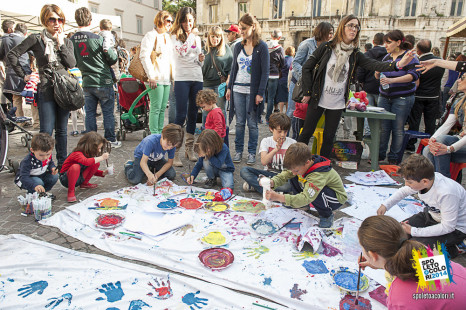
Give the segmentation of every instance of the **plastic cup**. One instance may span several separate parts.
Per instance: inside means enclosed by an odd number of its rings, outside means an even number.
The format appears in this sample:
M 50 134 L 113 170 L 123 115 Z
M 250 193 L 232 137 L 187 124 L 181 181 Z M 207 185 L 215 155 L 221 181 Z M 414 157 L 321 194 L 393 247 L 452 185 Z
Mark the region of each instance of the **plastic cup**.
M 108 175 L 113 175 L 114 173 L 114 166 L 115 165 L 111 164 L 107 167 Z

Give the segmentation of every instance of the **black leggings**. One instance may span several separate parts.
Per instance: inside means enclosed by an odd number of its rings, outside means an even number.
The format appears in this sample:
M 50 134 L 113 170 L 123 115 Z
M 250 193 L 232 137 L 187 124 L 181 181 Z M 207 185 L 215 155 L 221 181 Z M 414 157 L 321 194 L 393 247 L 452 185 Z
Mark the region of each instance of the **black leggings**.
M 325 122 L 323 134 L 323 141 L 321 150 L 320 155 L 328 158 L 333 148 L 333 143 L 342 113 L 345 109 L 332 110 L 319 107 L 316 109 L 309 107 L 307 111 L 306 117 L 302 132 L 296 141 L 301 142 L 308 144 L 310 139 L 313 135 L 316 128 L 318 122 L 323 113 L 325 113 Z

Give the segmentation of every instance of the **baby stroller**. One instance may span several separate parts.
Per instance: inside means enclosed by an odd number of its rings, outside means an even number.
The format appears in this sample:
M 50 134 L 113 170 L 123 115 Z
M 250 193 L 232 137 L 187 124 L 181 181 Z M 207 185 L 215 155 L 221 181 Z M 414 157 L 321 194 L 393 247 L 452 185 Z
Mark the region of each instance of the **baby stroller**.
M 4 111 L 0 106 L 0 171 L 6 168 L 9 172 L 16 173 L 19 168 L 19 163 L 15 161 L 8 160 L 8 166 L 4 166 L 7 158 L 8 146 L 8 135 L 17 127 L 23 135 L 21 139 L 22 144 L 30 150 L 30 142 L 32 138 L 32 134 L 19 125 L 19 121 L 29 120 L 29 118 L 17 118 L 15 115 L 16 108 L 14 106 L 6 115 Z
M 148 118 L 149 104 L 149 100 L 147 94 L 150 89 L 146 89 L 145 85 L 134 78 L 130 77 L 120 78 L 118 84 L 119 102 L 121 107 L 120 112 L 120 128 L 117 134 L 117 140 L 126 140 L 126 132 L 132 132 L 140 130 L 144 130 L 143 134 L 143 138 L 150 134 L 150 130 L 148 128 L 149 116 Z

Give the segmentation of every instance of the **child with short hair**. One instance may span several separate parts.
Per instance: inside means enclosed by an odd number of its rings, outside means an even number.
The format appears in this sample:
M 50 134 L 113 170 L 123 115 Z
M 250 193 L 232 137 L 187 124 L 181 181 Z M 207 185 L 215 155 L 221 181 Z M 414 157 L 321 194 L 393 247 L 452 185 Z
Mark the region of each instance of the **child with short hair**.
M 419 290 L 419 279 L 416 271 L 413 266 L 413 250 L 425 250 L 425 246 L 418 242 L 408 238 L 407 234 L 398 221 L 391 217 L 383 215 L 367 217 L 362 223 L 358 231 L 359 242 L 362 248 L 363 259 L 359 263 L 362 269 L 369 267 L 376 269 L 385 269 L 394 279 L 389 286 L 388 291 L 387 305 L 388 309 L 408 309 L 412 310 L 437 309 L 462 309 L 466 303 L 466 269 L 455 262 L 451 262 L 451 272 L 454 282 L 449 285 L 438 285 L 434 294 L 453 296 L 455 298 L 419 299 L 414 300 L 415 294 L 428 292 L 428 290 Z
M 71 203 L 77 201 L 75 194 L 75 188 L 78 186 L 83 189 L 88 188 L 96 188 L 97 184 L 88 183 L 94 175 L 104 177 L 108 174 L 108 170 L 99 170 L 100 162 L 109 159 L 109 153 L 103 151 L 108 148 L 108 141 L 96 132 L 92 131 L 85 134 L 81 137 L 72 153 L 66 158 L 60 171 L 60 181 L 63 186 L 68 188 L 67 200 Z
M 55 144 L 55 140 L 51 136 L 46 133 L 39 133 L 34 135 L 31 141 L 30 153 L 21 161 L 20 166 L 14 181 L 16 185 L 22 189 L 26 189 L 28 193 L 41 192 L 49 192 L 58 180 L 58 171 L 52 159 L 52 152 Z
M 100 22 L 100 28 L 101 32 L 98 34 L 103 37 L 103 48 L 104 52 L 107 52 L 110 48 L 114 48 L 116 42 L 114 37 L 111 31 L 112 31 L 112 22 L 108 19 L 102 19 Z
M 229 188 L 234 189 L 234 180 L 233 173 L 235 169 L 230 153 L 229 149 L 217 132 L 211 129 L 207 129 L 202 131 L 197 140 L 194 146 L 194 151 L 198 154 L 199 158 L 196 164 L 187 180 L 188 184 L 192 184 L 203 166 L 208 179 L 204 184 L 210 188 L 216 185 L 216 178 L 220 176 L 222 184 L 222 188 Z
M 269 129 L 273 135 L 262 139 L 260 144 L 259 151 L 261 158 L 261 164 L 265 167 L 262 169 L 258 169 L 251 167 L 243 167 L 240 172 L 241 177 L 245 180 L 242 188 L 246 191 L 252 191 L 254 190 L 262 194 L 263 190 L 258 181 L 258 177 L 261 175 L 268 177 L 272 177 L 283 171 L 283 162 L 285 153 L 289 146 L 297 142 L 294 139 L 287 137 L 289 131 L 291 126 L 291 119 L 284 113 L 273 113 L 269 119 Z M 281 187 L 274 189 L 279 192 L 291 192 L 291 184 L 288 182 Z
M 134 161 L 128 161 L 125 165 L 125 174 L 128 180 L 132 184 L 138 184 L 147 178 L 147 185 L 154 185 L 158 180 L 165 177 L 171 180 L 175 179 L 176 173 L 173 167 L 173 163 L 176 149 L 180 147 L 183 141 L 184 136 L 184 132 L 180 125 L 173 124 L 169 124 L 162 129 L 162 134 L 152 134 L 144 138 L 134 151 Z M 168 162 L 164 157 L 168 152 Z
M 378 208 L 377 214 L 382 215 L 401 200 L 407 196 L 417 194 L 419 198 L 425 205 L 424 211 L 414 215 L 401 223 L 404 230 L 415 240 L 427 245 L 433 246 L 438 242 L 445 243 L 451 257 L 458 256 L 458 250 L 456 245 L 462 242 L 466 237 L 466 190 L 459 184 L 453 180 L 444 176 L 440 173 L 434 171 L 434 167 L 429 159 L 419 154 L 413 154 L 401 164 L 397 173 L 405 179 L 405 186 L 399 189 Z
M 217 105 L 218 96 L 213 90 L 209 89 L 204 89 L 199 91 L 196 97 L 196 104 L 204 111 L 208 113 L 205 122 L 205 129 L 211 129 L 216 131 L 222 139 L 226 137 L 226 126 L 225 117 L 221 109 Z
M 331 166 L 331 161 L 318 155 L 313 155 L 307 145 L 303 143 L 294 143 L 286 151 L 283 164 L 284 168 L 288 169 L 277 175 L 271 179 L 271 188 L 276 188 L 281 186 L 290 180 L 293 194 L 279 194 L 272 190 L 266 192 L 266 199 L 281 202 L 293 208 L 299 208 L 307 206 L 312 203 L 319 215 L 320 220 L 319 227 L 324 228 L 330 228 L 333 224 L 333 211 L 341 207 L 347 201 L 347 196 L 341 179 L 337 172 Z

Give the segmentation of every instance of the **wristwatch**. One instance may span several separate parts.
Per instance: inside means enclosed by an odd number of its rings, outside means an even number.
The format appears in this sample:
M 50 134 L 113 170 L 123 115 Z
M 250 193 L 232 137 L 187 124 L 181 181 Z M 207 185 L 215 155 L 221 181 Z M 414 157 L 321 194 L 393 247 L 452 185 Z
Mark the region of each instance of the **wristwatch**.
M 447 146 L 447 148 L 446 152 L 449 154 L 453 152 L 454 152 L 454 148 L 452 151 L 452 146 Z

